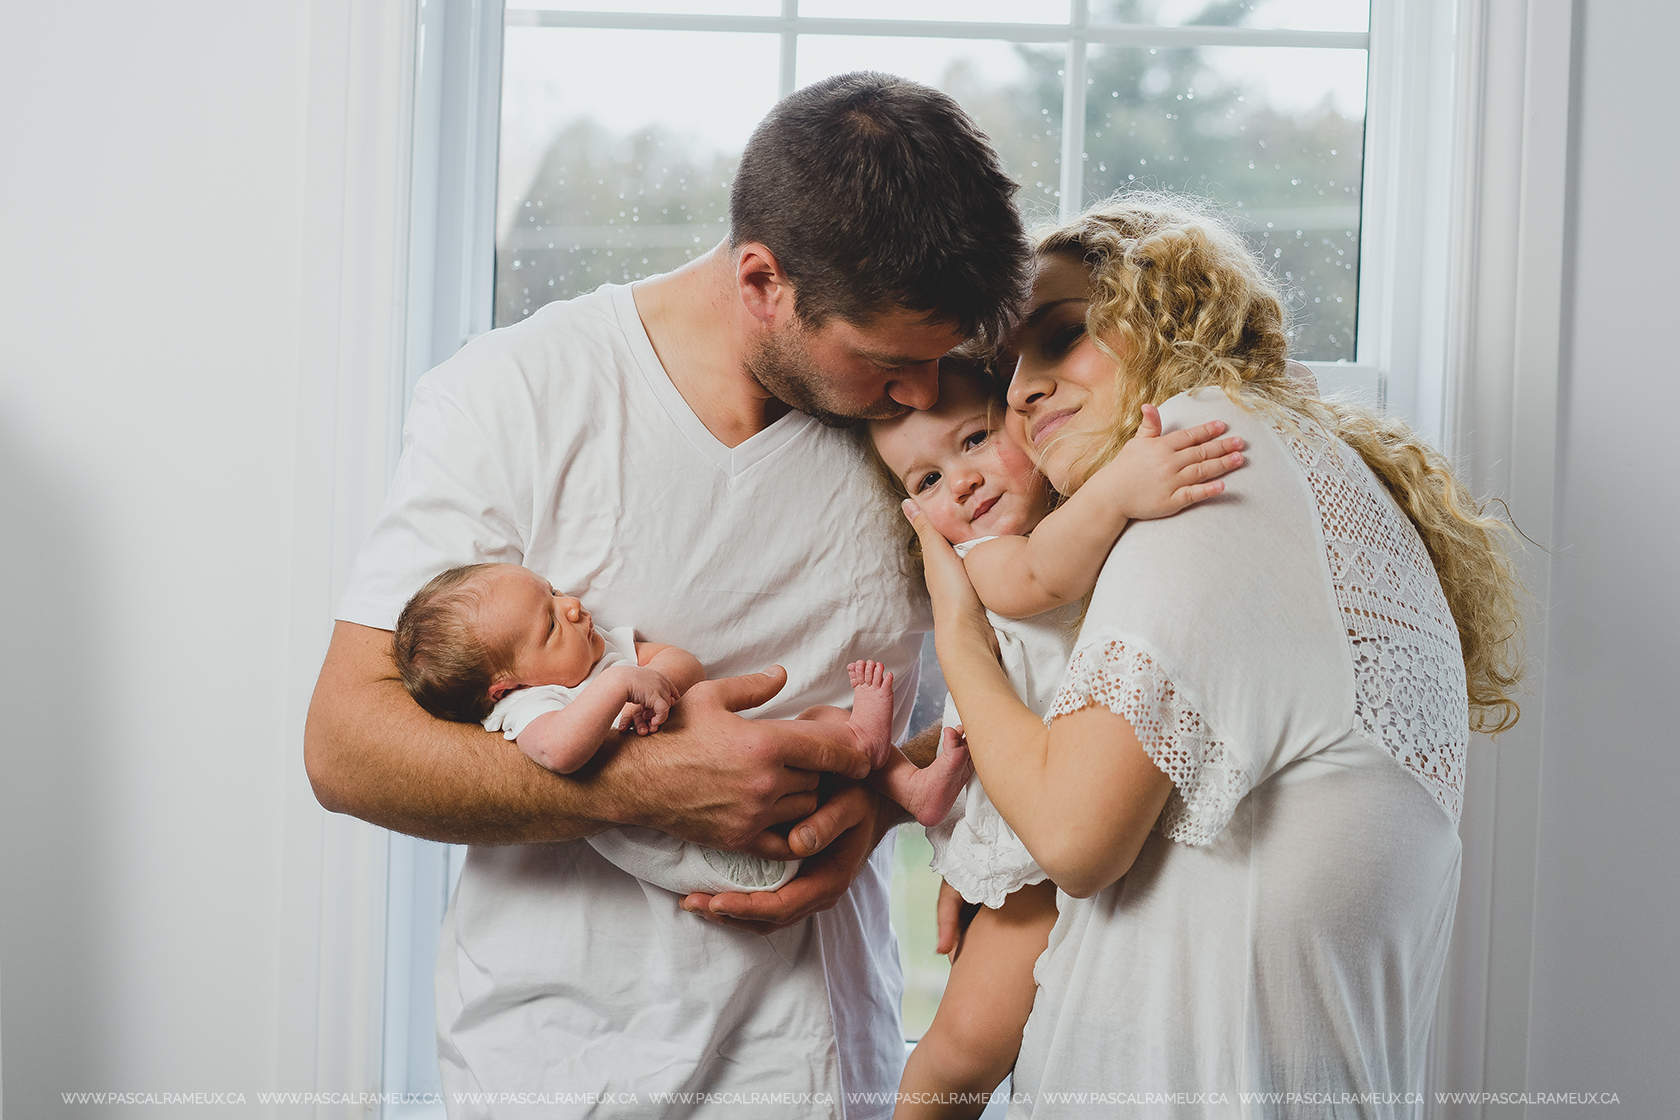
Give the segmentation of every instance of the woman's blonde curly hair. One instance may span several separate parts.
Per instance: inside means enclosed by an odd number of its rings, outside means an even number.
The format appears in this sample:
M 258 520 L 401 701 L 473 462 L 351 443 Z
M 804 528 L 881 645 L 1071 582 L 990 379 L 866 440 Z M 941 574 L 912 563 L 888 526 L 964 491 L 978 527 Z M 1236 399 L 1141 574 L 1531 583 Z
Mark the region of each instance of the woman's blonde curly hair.
M 1521 712 L 1512 695 L 1523 674 L 1519 607 L 1522 589 L 1505 546 L 1512 533 L 1505 521 L 1486 515 L 1443 457 L 1399 420 L 1349 402 L 1321 399 L 1287 372 L 1287 314 L 1276 284 L 1239 235 L 1218 216 L 1193 199 L 1135 191 L 1113 197 L 1039 239 L 1039 254 L 1077 260 L 1087 269 L 1092 290 L 1086 325 L 1095 344 L 1115 362 L 1116 421 L 1105 442 L 1089 457 L 1080 480 L 1110 459 L 1137 432 L 1143 403 L 1158 405 L 1187 390 L 1218 385 L 1237 403 L 1259 406 L 1282 419 L 1309 417 L 1357 451 L 1415 524 L 1438 575 L 1459 633 L 1467 678 L 1472 728 L 1494 734 L 1514 726 Z

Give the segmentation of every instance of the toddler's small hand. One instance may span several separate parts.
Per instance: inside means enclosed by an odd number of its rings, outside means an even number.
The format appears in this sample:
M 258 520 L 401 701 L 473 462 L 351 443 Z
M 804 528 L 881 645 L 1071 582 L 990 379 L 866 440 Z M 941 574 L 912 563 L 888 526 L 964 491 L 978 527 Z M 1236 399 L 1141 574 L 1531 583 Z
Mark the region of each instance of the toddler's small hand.
M 1221 493 L 1225 487 L 1220 477 L 1240 467 L 1245 460 L 1240 452 L 1245 442 L 1239 437 L 1220 438 L 1228 426 L 1220 420 L 1163 435 L 1161 418 L 1156 406 L 1145 404 L 1138 432 L 1092 480 L 1105 475 L 1109 484 L 1116 488 L 1119 510 L 1135 520 L 1168 517 L 1191 505 Z

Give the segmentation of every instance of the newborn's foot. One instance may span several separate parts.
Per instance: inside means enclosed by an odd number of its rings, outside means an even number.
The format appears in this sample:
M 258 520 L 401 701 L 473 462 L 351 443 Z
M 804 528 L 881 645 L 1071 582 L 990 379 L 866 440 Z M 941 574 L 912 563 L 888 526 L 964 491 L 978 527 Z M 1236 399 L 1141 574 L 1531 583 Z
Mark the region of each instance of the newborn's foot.
M 893 708 L 892 675 L 880 662 L 862 659 L 847 666 L 850 681 L 854 689 L 854 702 L 849 723 L 857 739 L 858 746 L 869 755 L 873 767 L 878 769 L 886 765 L 895 749 L 891 740 Z

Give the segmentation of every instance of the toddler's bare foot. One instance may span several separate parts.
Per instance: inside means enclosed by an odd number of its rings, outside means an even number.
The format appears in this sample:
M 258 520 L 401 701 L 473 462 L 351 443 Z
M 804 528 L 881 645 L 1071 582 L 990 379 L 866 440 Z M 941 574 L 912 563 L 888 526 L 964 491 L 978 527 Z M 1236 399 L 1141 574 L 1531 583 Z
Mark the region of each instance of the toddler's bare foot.
M 870 755 L 872 766 L 878 769 L 885 765 L 895 750 L 891 740 L 893 708 L 892 675 L 879 661 L 863 660 L 849 664 L 847 668 L 849 678 L 854 690 L 854 702 L 849 722 L 857 738 L 859 747 Z
M 946 747 L 929 766 L 920 770 L 905 785 L 906 797 L 899 802 L 913 814 L 919 823 L 928 827 L 939 824 L 947 815 L 973 773 L 970 756 L 965 742 L 959 740 L 956 745 Z

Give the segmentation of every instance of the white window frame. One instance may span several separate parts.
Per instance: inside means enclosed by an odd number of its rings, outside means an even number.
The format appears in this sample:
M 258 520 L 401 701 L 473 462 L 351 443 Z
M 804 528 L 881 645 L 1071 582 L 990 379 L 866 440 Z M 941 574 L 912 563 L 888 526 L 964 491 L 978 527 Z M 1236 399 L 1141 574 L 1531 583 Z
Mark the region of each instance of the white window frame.
M 1467 186 L 1465 168 L 1479 161 L 1475 139 L 1466 130 L 1487 99 L 1479 52 L 1490 49 L 1481 31 L 1484 9 L 1519 8 L 1568 0 L 1374 0 L 1370 33 L 1271 31 L 1266 29 L 1089 25 L 1087 0 L 1076 0 L 1066 25 L 818 19 L 798 15 L 798 0 L 783 0 L 781 16 L 687 16 L 521 11 L 507 13 L 507 25 L 694 31 L 772 31 L 781 35 L 780 91 L 793 87 L 799 35 L 866 34 L 1060 43 L 1068 45 L 1063 121 L 1083 120 L 1084 50 L 1088 44 L 1360 47 L 1370 49 L 1360 255 L 1357 353 L 1354 362 L 1310 363 L 1324 388 L 1354 390 L 1398 413 L 1451 454 L 1463 450 L 1465 376 L 1467 286 L 1490 281 L 1473 269 L 1476 181 Z M 501 0 L 417 0 L 403 39 L 412 59 L 404 124 L 411 126 L 405 254 L 399 251 L 407 313 L 383 447 L 387 476 L 396 459 L 401 412 L 420 374 L 490 327 L 493 308 L 495 169 L 503 12 Z M 378 868 L 387 899 L 382 949 L 380 1084 L 391 1093 L 428 1081 L 413 1065 L 417 1039 L 430 1051 L 433 1024 L 412 1017 L 430 983 L 437 923 L 460 862 L 441 846 L 392 834 Z M 1064 128 L 1060 201 L 1064 218 L 1076 211 L 1081 196 L 1082 136 Z M 1441 1006 L 1461 1021 L 1453 1036 L 1469 1034 L 1477 986 L 1456 991 L 1450 968 Z M 387 1106 L 386 1117 L 441 1115 L 441 1107 Z M 1485 935 L 1461 952 L 1486 951 Z

